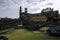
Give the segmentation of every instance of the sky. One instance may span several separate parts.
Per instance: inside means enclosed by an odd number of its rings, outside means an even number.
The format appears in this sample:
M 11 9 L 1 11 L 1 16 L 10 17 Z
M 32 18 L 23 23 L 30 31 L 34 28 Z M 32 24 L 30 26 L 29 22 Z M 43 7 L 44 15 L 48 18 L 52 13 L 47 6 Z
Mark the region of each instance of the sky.
M 20 6 L 22 6 L 22 10 L 24 13 L 24 8 L 28 8 L 28 12 L 32 14 L 41 12 L 41 10 L 47 8 L 47 7 L 52 8 L 54 8 L 54 10 L 59 10 L 60 13 L 60 4 L 59 6 L 60 0 L 0 0 L 0 17 L 4 17 L 13 18 L 18 18 L 19 16 L 19 12 Z

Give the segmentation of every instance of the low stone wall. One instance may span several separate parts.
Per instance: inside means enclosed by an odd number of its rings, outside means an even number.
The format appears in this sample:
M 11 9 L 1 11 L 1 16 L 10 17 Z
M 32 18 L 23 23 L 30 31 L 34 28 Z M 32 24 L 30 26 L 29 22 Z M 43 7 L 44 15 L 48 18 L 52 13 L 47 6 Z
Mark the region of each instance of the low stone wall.
M 4 36 L 0 36 L 0 40 L 8 40 L 8 38 Z
M 0 34 L 3 34 L 13 30 L 15 29 L 13 28 L 9 29 L 8 29 L 0 31 Z

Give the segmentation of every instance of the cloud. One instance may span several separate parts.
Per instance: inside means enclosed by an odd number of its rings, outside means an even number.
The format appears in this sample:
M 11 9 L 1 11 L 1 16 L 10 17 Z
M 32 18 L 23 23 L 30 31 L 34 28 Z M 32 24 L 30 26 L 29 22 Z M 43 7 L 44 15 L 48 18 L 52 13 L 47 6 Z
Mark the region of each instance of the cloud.
M 33 12 L 41 8 L 37 7 L 41 5 L 41 2 L 47 1 L 45 0 L 1 0 L 0 2 L 1 6 L 0 7 L 3 9 L 9 8 L 14 9 L 15 7 L 15 9 L 20 7 L 20 4 L 23 8 L 24 9 L 26 7 L 27 7 L 29 12 L 33 11 Z M 43 4 L 42 3 L 42 5 L 43 5 Z M 25 10 L 23 10 L 23 11 L 24 11 Z
M 11 0 L 0 0 L 0 17 L 5 17 L 14 18 L 18 18 L 19 16 L 18 17 L 19 11 L 20 4 L 19 6 L 17 1 L 17 4 L 15 1 Z
M 18 1 L 13 0 L 15 1 L 11 0 L 0 0 L 0 7 L 3 8 L 15 8 L 19 6 L 18 3 Z
M 47 5 L 53 5 L 53 3 L 47 3 Z
M 47 1 L 45 0 L 23 0 L 25 1 L 22 0 L 20 4 L 23 8 L 24 9 L 26 6 L 28 8 L 28 12 L 33 13 L 36 11 L 38 11 L 40 8 L 41 4 L 44 5 L 43 2 Z M 25 10 L 23 10 L 23 11 L 24 11 Z
M 19 17 L 19 7 L 22 6 L 22 8 L 23 12 L 25 7 L 28 8 L 28 12 L 31 13 L 37 13 L 41 11 L 43 9 L 49 7 L 51 7 L 60 11 L 60 5 L 59 7 L 60 0 L 0 0 L 0 17 L 4 17 L 17 18 Z

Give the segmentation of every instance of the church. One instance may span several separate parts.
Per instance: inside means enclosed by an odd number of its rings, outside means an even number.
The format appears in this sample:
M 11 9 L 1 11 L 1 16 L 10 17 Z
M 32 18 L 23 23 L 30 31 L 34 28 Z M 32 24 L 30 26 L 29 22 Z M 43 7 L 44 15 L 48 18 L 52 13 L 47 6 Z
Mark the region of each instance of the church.
M 30 21 L 37 22 L 46 22 L 47 20 L 46 16 L 42 16 L 41 13 L 38 13 L 34 14 L 28 13 L 27 7 L 26 9 L 25 7 L 25 12 L 22 12 L 22 7 L 20 7 L 19 18 L 20 19 L 23 17 L 25 17 L 29 19 Z
M 24 19 L 26 18 L 27 21 L 28 19 L 32 22 L 45 22 L 50 21 L 47 19 L 60 19 L 60 16 L 58 15 L 60 15 L 58 10 L 55 10 L 54 12 L 53 8 L 47 8 L 42 10 L 41 13 L 38 13 L 34 14 L 28 13 L 27 7 L 26 9 L 25 7 L 25 12 L 22 12 L 22 7 L 20 5 L 19 17 L 20 20 L 21 18 L 21 22 L 23 20 L 22 17 L 26 17 Z

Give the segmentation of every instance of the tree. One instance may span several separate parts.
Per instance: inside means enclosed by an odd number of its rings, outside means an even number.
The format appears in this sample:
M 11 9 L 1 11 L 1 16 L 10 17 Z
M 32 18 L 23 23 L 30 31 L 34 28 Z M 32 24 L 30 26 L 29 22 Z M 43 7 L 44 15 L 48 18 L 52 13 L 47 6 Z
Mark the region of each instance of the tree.
M 55 15 L 54 10 L 51 8 L 47 8 L 45 9 L 44 9 L 41 11 L 41 15 L 47 16 L 48 20 L 53 20 Z

